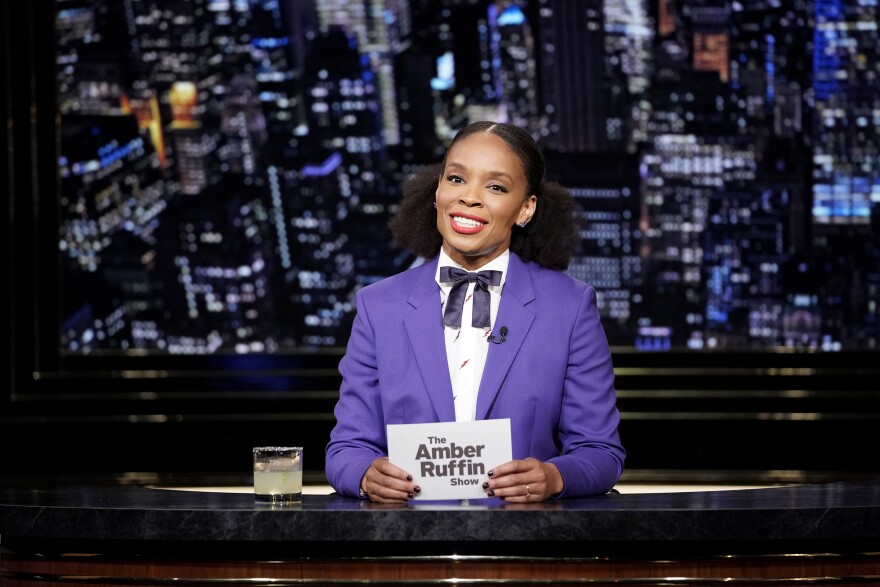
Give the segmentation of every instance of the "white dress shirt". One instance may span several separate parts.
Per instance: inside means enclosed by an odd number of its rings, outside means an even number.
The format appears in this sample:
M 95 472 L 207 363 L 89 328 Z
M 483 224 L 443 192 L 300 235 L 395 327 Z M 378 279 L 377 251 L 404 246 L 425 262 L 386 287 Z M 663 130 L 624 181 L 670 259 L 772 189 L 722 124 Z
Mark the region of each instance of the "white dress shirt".
M 447 360 L 455 405 L 456 421 L 474 421 L 479 386 L 485 366 L 489 346 L 488 337 L 492 333 L 490 328 L 475 328 L 471 326 L 474 283 L 469 283 L 463 307 L 461 329 L 444 326 L 444 332 Z M 509 262 L 509 250 L 505 250 L 501 255 L 475 271 L 494 270 L 503 272 L 499 286 L 488 286 L 490 297 L 490 324 L 494 324 L 500 302 L 500 298 Z M 453 284 L 442 284 L 439 279 L 440 267 L 449 266 L 465 269 L 454 261 L 441 249 L 435 278 L 440 288 L 441 314 Z

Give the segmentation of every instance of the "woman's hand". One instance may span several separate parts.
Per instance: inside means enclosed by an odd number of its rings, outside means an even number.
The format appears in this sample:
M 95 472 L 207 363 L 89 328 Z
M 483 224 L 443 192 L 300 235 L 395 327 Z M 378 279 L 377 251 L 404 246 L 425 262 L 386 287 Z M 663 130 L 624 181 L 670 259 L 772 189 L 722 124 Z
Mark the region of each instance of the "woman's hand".
M 411 475 L 391 463 L 387 457 L 381 457 L 374 460 L 362 479 L 359 488 L 368 496 L 371 501 L 381 503 L 401 503 L 414 498 L 420 491 L 420 487 L 414 484 Z
M 488 474 L 490 479 L 482 485 L 490 497 L 497 497 L 511 503 L 531 503 L 544 501 L 564 490 L 564 481 L 556 466 L 550 463 L 545 463 L 530 457 L 523 460 L 513 460 L 493 468 Z

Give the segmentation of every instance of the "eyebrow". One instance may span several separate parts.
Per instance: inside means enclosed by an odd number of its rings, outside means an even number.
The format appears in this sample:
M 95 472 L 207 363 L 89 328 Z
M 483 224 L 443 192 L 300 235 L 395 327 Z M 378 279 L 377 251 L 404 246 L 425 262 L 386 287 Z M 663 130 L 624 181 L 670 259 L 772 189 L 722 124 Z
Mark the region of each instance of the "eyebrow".
M 500 171 L 490 171 L 489 174 L 491 177 L 502 178 L 512 182 L 513 180 L 512 176 L 506 172 Z M 464 165 L 453 161 L 446 164 L 446 168 L 454 168 L 466 171 L 468 168 Z

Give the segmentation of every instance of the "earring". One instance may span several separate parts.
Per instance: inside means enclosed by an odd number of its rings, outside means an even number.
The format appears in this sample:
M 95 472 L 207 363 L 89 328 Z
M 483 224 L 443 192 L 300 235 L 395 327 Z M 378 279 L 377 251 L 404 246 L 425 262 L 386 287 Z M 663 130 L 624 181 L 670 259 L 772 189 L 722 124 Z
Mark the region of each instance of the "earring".
M 433 203 L 433 207 L 436 209 L 437 208 L 437 204 L 436 199 Z
M 527 225 L 527 221 L 522 221 L 518 223 L 517 223 L 519 227 L 523 228 Z

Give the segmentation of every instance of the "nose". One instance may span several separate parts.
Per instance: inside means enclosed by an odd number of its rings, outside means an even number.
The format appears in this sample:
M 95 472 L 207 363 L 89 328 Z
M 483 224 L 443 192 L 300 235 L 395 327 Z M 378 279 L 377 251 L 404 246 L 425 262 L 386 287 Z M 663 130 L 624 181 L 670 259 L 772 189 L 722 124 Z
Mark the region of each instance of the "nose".
M 464 190 L 460 198 L 460 202 L 467 207 L 472 207 L 479 206 L 483 203 L 480 198 L 476 192 L 476 188 L 470 188 L 465 190 Z

